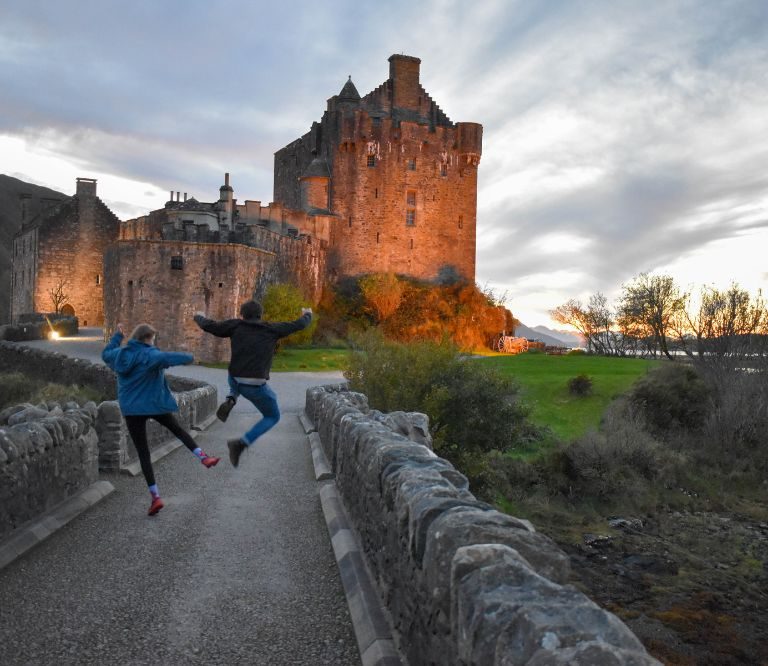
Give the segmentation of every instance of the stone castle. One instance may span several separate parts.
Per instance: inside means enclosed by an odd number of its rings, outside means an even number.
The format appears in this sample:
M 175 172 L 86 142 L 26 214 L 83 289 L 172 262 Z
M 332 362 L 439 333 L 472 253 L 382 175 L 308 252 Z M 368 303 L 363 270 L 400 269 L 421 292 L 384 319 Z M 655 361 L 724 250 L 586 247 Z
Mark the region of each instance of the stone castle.
M 78 178 L 76 194 L 26 221 L 13 241 L 12 317 L 15 322 L 25 313 L 52 310 L 50 291 L 63 284 L 68 297 L 64 310 L 79 317 L 82 325 L 103 325 L 110 331 L 119 320 L 129 327 L 142 321 L 152 322 L 162 333 L 162 347 L 192 350 L 200 361 L 222 361 L 228 357 L 228 342 L 201 334 L 190 318 L 199 309 L 218 319 L 236 316 L 238 305 L 276 281 L 293 281 L 313 303 L 318 303 L 324 287 L 341 278 L 375 272 L 390 272 L 428 280 L 445 271 L 474 281 L 477 193 L 477 171 L 482 149 L 482 126 L 476 123 L 452 123 L 419 83 L 419 58 L 393 54 L 387 81 L 362 98 L 350 78 L 328 102 L 324 115 L 306 134 L 275 153 L 274 201 L 266 206 L 255 200 L 237 201 L 227 173 L 217 201 L 208 204 L 174 191 L 165 206 L 142 217 L 120 222 L 96 195 L 96 180 Z

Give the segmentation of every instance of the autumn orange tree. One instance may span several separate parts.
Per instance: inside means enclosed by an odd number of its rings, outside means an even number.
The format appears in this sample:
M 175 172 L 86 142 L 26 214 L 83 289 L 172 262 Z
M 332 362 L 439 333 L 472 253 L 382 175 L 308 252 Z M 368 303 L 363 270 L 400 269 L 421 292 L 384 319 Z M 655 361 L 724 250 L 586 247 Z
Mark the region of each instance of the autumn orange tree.
M 501 330 L 514 330 L 515 320 L 491 290 L 483 290 L 474 284 L 458 279 L 450 283 L 435 283 L 397 276 L 390 273 L 365 275 L 352 282 L 337 285 L 333 298 L 324 301 L 323 309 L 336 324 L 337 331 L 343 328 L 342 323 L 346 322 L 347 332 L 377 325 L 389 339 L 405 342 L 450 340 L 464 351 L 488 347 Z

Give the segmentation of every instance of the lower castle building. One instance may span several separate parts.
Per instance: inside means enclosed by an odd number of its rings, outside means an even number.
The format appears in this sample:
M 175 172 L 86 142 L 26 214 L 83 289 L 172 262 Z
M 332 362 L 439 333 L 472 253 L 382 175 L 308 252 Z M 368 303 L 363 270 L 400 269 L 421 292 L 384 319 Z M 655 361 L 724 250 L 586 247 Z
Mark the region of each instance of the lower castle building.
M 96 196 L 96 180 L 78 178 L 76 194 L 26 223 L 14 240 L 12 318 L 27 312 L 52 311 L 51 290 L 64 283 L 69 297 L 63 310 L 79 317 L 82 325 L 102 325 L 110 332 L 119 321 L 129 328 L 145 320 L 160 329 L 162 347 L 191 350 L 199 361 L 224 361 L 229 357 L 228 341 L 201 335 L 191 316 L 199 309 L 214 318 L 235 317 L 241 302 L 262 294 L 268 284 L 289 281 L 299 286 L 308 300 L 317 304 L 325 287 L 341 278 L 375 272 L 389 272 L 429 280 L 446 272 L 474 282 L 478 163 L 481 155 L 482 127 L 475 123 L 452 123 L 419 83 L 419 58 L 392 55 L 389 79 L 363 98 L 349 79 L 338 94 L 329 99 L 321 121 L 313 123 L 310 131 L 275 154 L 274 201 L 266 206 L 250 199 L 238 204 L 227 173 L 217 201 L 206 203 L 174 191 L 163 208 L 138 218 L 120 222 Z

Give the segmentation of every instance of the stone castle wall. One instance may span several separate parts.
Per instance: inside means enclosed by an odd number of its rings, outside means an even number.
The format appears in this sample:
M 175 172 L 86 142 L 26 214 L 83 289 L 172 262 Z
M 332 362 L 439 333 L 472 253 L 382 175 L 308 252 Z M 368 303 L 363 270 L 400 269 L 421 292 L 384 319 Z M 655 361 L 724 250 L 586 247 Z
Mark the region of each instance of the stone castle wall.
M 548 538 L 537 532 L 529 522 L 504 514 L 477 500 L 469 491 L 467 479 L 427 447 L 399 433 L 394 420 L 368 409 L 366 396 L 335 387 L 318 387 L 307 390 L 306 414 L 314 422 L 359 541 L 391 619 L 401 648 L 410 664 L 480 666 L 516 664 L 658 664 L 645 651 L 639 640 L 621 621 L 566 583 L 569 573 L 569 558 Z
M 450 265 L 469 280 L 475 277 L 475 251 L 477 167 L 454 147 L 457 142 L 457 129 L 438 126 L 433 132 L 426 126 L 411 122 L 402 122 L 396 127 L 389 118 L 383 118 L 377 126 L 368 114 L 360 113 L 353 119 L 345 120 L 340 148 L 333 167 L 332 209 L 341 217 L 331 241 L 344 275 L 353 275 L 374 272 L 392 272 L 425 279 L 435 278 L 442 266 Z
M 119 241 L 108 248 L 104 258 L 106 331 L 113 332 L 118 322 L 123 324 L 127 334 L 139 323 L 148 322 L 159 331 L 157 344 L 161 349 L 192 352 L 197 362 L 226 362 L 229 358 L 229 340 L 215 337 L 201 331 L 192 318 L 196 311 L 203 311 L 212 319 L 225 319 L 237 317 L 240 304 L 250 299 L 260 276 L 272 272 L 276 261 L 275 253 L 242 245 L 175 241 L 136 241 Z
M 329 279 L 375 272 L 392 272 L 432 280 L 447 265 L 472 281 L 475 275 L 477 187 L 477 169 L 482 151 L 482 126 L 475 123 L 452 123 L 419 83 L 419 59 L 406 56 L 390 57 L 390 79 L 362 99 L 352 87 L 331 98 L 320 123 L 313 123 L 310 131 L 275 154 L 274 201 L 294 209 L 307 205 L 307 174 L 318 161 L 328 166 L 329 205 L 337 218 L 332 226 L 329 259 Z M 311 183 L 319 200 L 323 178 Z

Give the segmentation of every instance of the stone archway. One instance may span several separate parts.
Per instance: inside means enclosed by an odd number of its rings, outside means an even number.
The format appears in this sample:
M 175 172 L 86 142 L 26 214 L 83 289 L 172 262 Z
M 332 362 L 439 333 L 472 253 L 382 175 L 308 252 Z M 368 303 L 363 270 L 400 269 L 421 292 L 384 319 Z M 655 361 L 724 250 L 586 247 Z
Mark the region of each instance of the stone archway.
M 68 304 L 63 305 L 60 310 L 60 314 L 66 316 L 71 317 L 75 317 L 75 312 L 74 308 L 71 304 L 67 303 Z

